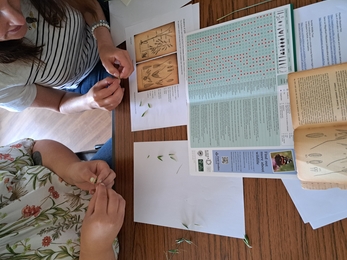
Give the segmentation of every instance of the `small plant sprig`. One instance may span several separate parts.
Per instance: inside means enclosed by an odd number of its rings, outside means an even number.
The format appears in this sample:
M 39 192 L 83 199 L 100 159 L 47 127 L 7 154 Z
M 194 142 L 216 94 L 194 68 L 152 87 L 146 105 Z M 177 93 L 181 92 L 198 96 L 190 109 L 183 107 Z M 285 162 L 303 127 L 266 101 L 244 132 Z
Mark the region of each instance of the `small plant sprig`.
M 147 103 L 147 105 L 148 109 L 143 112 L 141 116 L 142 117 L 144 117 L 148 112 L 151 107 L 152 109 L 152 104 L 151 103 Z M 140 107 L 143 106 L 143 102 L 141 100 L 139 105 Z
M 183 223 L 182 224 L 187 230 L 187 231 L 184 237 L 180 238 L 175 240 L 176 247 L 173 249 L 171 249 L 166 252 L 165 251 L 166 260 L 170 260 L 174 257 L 173 256 L 178 254 L 183 250 L 179 249 L 182 244 L 186 243 L 190 245 L 195 244 L 192 241 L 186 238 L 190 231 L 187 225 Z
M 246 233 L 244 236 L 243 242 L 247 245 L 246 246 L 251 249 L 252 247 L 249 242 L 249 239 Z
M 169 153 L 171 154 L 168 154 L 170 159 L 171 159 L 177 162 L 177 159 L 175 154 L 173 153 Z M 157 158 L 158 160 L 163 161 L 163 159 L 164 155 L 158 155 Z M 180 170 L 183 164 L 181 164 L 177 170 L 176 173 L 177 174 Z M 150 155 L 147 155 L 147 159 L 150 158 Z
M 177 161 L 176 157 L 174 153 L 170 153 L 169 156 L 169 158 L 175 161 Z M 157 158 L 158 160 L 163 161 L 163 159 L 164 155 L 158 155 Z M 147 155 L 147 158 L 150 158 L 150 155 Z

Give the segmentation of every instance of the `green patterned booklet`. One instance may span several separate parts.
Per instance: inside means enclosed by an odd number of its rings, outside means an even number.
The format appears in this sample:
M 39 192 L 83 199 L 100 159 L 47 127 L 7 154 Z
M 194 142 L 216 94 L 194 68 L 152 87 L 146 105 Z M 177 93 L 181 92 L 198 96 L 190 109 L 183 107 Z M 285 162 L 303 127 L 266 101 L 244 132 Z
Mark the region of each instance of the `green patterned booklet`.
M 190 164 L 190 173 L 194 175 L 233 176 L 268 178 L 296 177 L 293 143 L 293 131 L 291 119 L 287 79 L 288 73 L 295 72 L 293 24 L 293 12 L 291 4 L 212 26 L 185 35 L 187 68 L 186 75 L 188 104 L 189 110 L 188 133 Z

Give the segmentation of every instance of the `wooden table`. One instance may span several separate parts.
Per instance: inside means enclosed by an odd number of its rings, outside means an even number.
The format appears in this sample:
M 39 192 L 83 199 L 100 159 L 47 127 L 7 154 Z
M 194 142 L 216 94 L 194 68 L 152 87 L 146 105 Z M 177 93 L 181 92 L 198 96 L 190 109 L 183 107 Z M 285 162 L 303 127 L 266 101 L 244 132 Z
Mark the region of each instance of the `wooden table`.
M 130 119 L 129 91 L 125 91 L 125 98 L 115 112 L 115 160 L 117 177 L 116 182 L 116 189 L 127 201 L 126 213 L 124 225 L 119 235 L 120 247 L 120 260 L 166 260 L 164 252 L 174 248 L 176 239 L 186 236 L 196 245 L 183 244 L 180 253 L 173 256 L 173 260 L 217 260 L 222 259 L 283 260 L 292 259 L 296 260 L 339 259 L 347 259 L 347 219 L 332 224 L 314 231 L 309 224 L 304 224 L 300 217 L 281 180 L 265 179 L 244 179 L 244 193 L 246 232 L 253 248 L 249 249 L 241 239 L 237 239 L 195 232 L 191 232 L 187 235 L 187 231 L 137 223 L 133 222 L 133 143 L 143 141 L 154 141 L 187 140 L 186 126 L 135 132 L 131 132 Z M 232 11 L 260 2 L 255 0 L 200 0 L 200 8 L 201 28 L 216 24 L 216 19 Z M 283 5 L 293 3 L 295 8 L 319 1 L 317 0 L 273 0 L 273 1 L 233 14 L 222 21 L 225 21 Z M 126 81 L 124 87 L 128 87 Z

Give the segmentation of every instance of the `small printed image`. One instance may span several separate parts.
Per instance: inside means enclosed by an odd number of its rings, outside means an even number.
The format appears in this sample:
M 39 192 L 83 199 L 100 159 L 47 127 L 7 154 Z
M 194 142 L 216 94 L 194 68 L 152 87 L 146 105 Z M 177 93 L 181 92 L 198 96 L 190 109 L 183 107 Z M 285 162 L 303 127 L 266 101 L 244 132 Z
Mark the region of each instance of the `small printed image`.
M 179 84 L 179 73 L 177 49 L 176 38 L 176 28 L 174 21 L 136 35 L 134 35 L 134 47 L 136 59 L 136 67 L 137 87 L 138 93 L 141 92 L 175 85 Z
M 179 83 L 178 69 L 177 58 L 177 53 L 168 56 L 164 56 L 164 57 L 148 61 L 137 65 L 136 74 L 137 72 L 137 82 L 138 92 L 174 85 Z
M 295 167 L 294 160 L 293 156 L 292 151 L 281 151 L 279 152 L 274 152 L 270 153 L 272 162 L 273 172 L 284 172 L 295 171 Z
M 172 53 L 177 51 L 176 40 L 176 33 L 175 22 L 171 22 L 162 26 L 147 31 L 134 36 L 135 45 L 136 61 L 138 63 L 150 59 L 155 58 Z

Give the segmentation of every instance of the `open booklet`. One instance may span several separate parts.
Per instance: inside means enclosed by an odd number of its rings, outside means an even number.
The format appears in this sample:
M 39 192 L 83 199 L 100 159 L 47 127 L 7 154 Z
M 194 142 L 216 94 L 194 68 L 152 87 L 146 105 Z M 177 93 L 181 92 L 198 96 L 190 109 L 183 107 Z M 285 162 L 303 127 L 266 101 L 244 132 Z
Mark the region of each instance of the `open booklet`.
M 202 29 L 186 34 L 187 86 L 188 106 L 189 112 L 188 131 L 190 172 L 192 175 L 231 176 L 269 178 L 296 178 L 293 142 L 293 132 L 291 120 L 287 79 L 288 73 L 295 71 L 292 8 L 291 4 Z
M 298 178 L 302 181 L 302 187 L 309 189 L 325 189 L 335 187 L 347 189 L 347 63 L 340 64 L 292 73 L 288 77 L 288 82 L 290 95 L 293 127 L 294 127 L 294 146 L 296 154 L 296 161 L 298 174 Z

